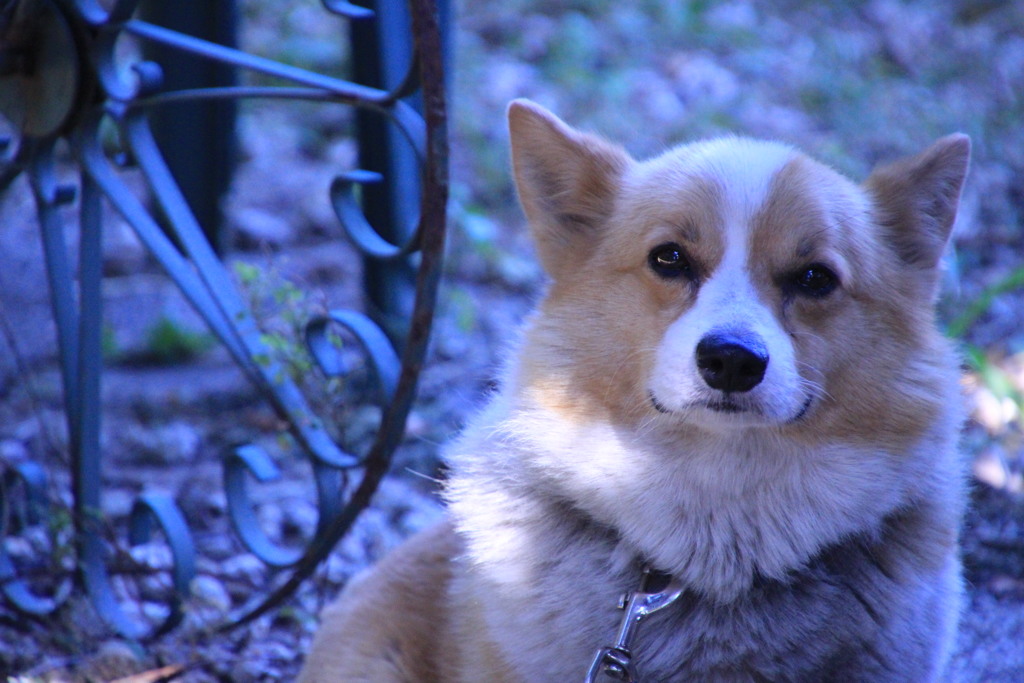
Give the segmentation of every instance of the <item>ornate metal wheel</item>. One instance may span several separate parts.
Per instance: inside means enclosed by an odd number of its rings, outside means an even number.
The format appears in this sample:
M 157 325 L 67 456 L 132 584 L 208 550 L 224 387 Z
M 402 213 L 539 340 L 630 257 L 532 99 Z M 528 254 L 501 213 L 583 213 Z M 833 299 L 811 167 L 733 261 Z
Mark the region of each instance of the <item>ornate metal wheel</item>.
M 173 628 L 182 618 L 181 603 L 196 572 L 196 550 L 182 511 L 168 496 L 145 493 L 135 501 L 130 517 L 129 543 L 147 542 L 154 528 L 161 532 L 173 558 L 166 616 L 152 624 L 129 618 L 112 588 L 109 545 L 102 533 L 100 414 L 102 295 L 101 250 L 104 198 L 129 224 L 147 250 L 195 308 L 249 380 L 272 407 L 312 466 L 320 512 L 316 533 L 301 550 L 275 546 L 256 523 L 247 495 L 246 479 L 272 479 L 276 469 L 270 456 L 254 445 L 235 449 L 224 458 L 224 477 L 230 517 L 242 543 L 283 578 L 238 614 L 225 615 L 223 629 L 245 622 L 279 605 L 311 574 L 370 501 L 403 434 L 431 328 L 443 248 L 447 191 L 447 140 L 440 37 L 435 7 L 430 0 L 409 1 L 415 57 L 401 86 L 389 92 L 339 80 L 178 33 L 135 18 L 139 0 L 0 0 L 0 111 L 17 132 L 2 145 L 0 188 L 26 173 L 35 199 L 58 341 L 70 451 L 76 579 L 104 620 L 120 634 L 146 639 Z M 288 98 L 355 107 L 391 121 L 409 141 L 419 166 L 419 217 L 405 244 L 394 244 L 372 228 L 357 202 L 355 187 L 378 176 L 357 169 L 338 175 L 331 186 L 331 200 L 343 229 L 362 252 L 384 262 L 418 254 L 414 306 L 400 355 L 376 323 L 360 312 L 342 309 L 310 321 L 305 332 L 310 353 L 328 378 L 345 372 L 329 336 L 342 328 L 363 352 L 384 417 L 367 453 L 349 454 L 332 439 L 294 384 L 274 363 L 256 362 L 267 352 L 253 316 L 175 183 L 152 137 L 147 114 L 169 102 L 213 98 Z M 42 590 L 21 575 L 8 553 L 9 542 L 46 512 L 46 471 L 30 461 L 7 468 L 0 492 L 0 587 L 9 605 L 30 616 L 57 611 L 72 588 L 61 581 Z M 120 37 L 125 35 L 277 79 L 289 85 L 167 91 L 161 88 L 160 66 L 150 62 L 126 63 L 116 48 Z M 79 239 L 77 278 L 69 261 L 61 208 L 77 204 Z M 121 175 L 127 166 L 140 172 L 163 217 L 157 220 Z M 324 10 L 354 20 L 369 20 L 373 12 L 339 0 L 323 0 Z M 68 147 L 77 182 L 63 183 L 56 172 L 58 143 Z M 418 89 L 422 115 L 405 101 Z M 110 130 L 116 130 L 117 145 L 110 145 Z

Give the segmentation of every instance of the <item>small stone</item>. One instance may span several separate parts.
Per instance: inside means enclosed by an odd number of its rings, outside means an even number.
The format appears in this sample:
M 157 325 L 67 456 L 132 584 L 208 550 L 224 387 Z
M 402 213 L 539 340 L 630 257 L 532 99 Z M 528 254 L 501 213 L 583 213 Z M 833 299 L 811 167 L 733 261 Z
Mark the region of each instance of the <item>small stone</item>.
M 252 583 L 256 583 L 261 580 L 266 569 L 266 565 L 256 556 L 249 553 L 245 553 L 225 560 L 222 565 L 222 569 L 225 576 L 235 579 L 244 579 Z
M 159 426 L 145 426 L 133 424 L 127 426 L 121 438 L 122 444 L 128 451 L 133 453 L 139 462 L 145 462 L 157 464 L 181 464 L 193 462 L 198 454 L 202 441 L 200 434 L 196 428 L 182 421 L 178 421 Z
M 202 554 L 196 556 L 196 571 L 197 575 L 216 574 L 221 571 L 221 562 L 217 561 L 210 557 L 204 545 Z
M 714 103 L 723 105 L 735 99 L 740 90 L 739 82 L 736 76 L 731 70 L 709 55 L 690 53 L 678 53 L 671 59 L 668 69 L 676 95 L 685 103 Z
M 111 489 L 103 491 L 102 502 L 102 507 L 104 511 L 110 518 L 117 519 L 122 519 L 129 515 L 134 503 L 136 496 L 133 492 L 122 489 Z
M 1008 575 L 996 575 L 989 582 L 989 587 L 993 594 L 997 596 L 1005 596 L 1019 594 L 1024 594 L 1024 581 Z
M 991 434 L 1001 434 L 1007 429 L 1008 425 L 1018 417 L 1018 408 L 1011 398 L 998 396 L 985 387 L 979 387 L 972 397 L 974 404 L 973 417 Z
M 286 533 L 290 535 L 293 530 L 303 537 L 310 537 L 315 531 L 319 517 L 317 509 L 312 503 L 302 500 L 296 500 L 288 504 L 285 508 L 283 526 Z
M 101 643 L 95 656 L 103 658 L 119 659 L 128 662 L 136 663 L 141 661 L 140 654 L 137 649 L 130 644 L 120 640 L 111 640 Z
M 997 489 L 1006 488 L 1010 480 L 1010 475 L 1001 449 L 996 444 L 982 451 L 975 459 L 973 466 L 974 475 L 980 481 Z
M 172 566 L 173 558 L 170 548 L 160 543 L 146 543 L 131 547 L 130 554 L 136 561 L 145 566 L 152 569 L 166 569 Z
M 152 624 L 158 624 L 166 620 L 170 612 L 170 608 L 166 604 L 146 601 L 141 604 L 141 609 L 142 614 L 147 621 Z
M 0 461 L 9 464 L 16 464 L 25 461 L 29 459 L 29 453 L 22 441 L 10 439 L 0 440 Z
M 334 584 L 344 584 L 348 579 L 356 570 L 351 564 L 338 555 L 333 553 L 327 558 L 325 570 L 327 581 Z
M 201 552 L 212 560 L 219 562 L 233 556 L 238 550 L 235 544 L 233 536 L 225 533 L 209 536 L 204 538 L 202 543 Z
M 260 526 L 271 539 L 279 539 L 281 535 L 281 531 L 285 521 L 284 513 L 279 505 L 273 504 L 266 504 L 258 507 L 256 513 Z
M 3 541 L 5 544 L 5 550 L 11 558 L 22 560 L 33 558 L 37 553 L 31 542 L 26 538 L 22 536 L 7 536 Z
M 196 576 L 191 583 L 191 590 L 194 601 L 203 606 L 211 608 L 222 613 L 231 608 L 231 599 L 222 582 L 211 576 Z
M 232 680 L 257 681 L 267 681 L 279 679 L 281 675 L 281 670 L 276 667 L 268 666 L 266 662 L 246 658 L 238 662 L 232 671 Z
M 108 276 L 119 276 L 137 273 L 145 263 L 147 253 L 135 232 L 128 223 L 112 211 L 105 219 L 104 228 L 103 263 L 103 275 Z
M 293 658 L 294 654 L 288 646 L 283 643 L 274 640 L 270 640 L 261 646 L 263 655 L 272 661 L 281 662 L 288 662 Z
M 292 235 L 293 231 L 288 221 L 273 213 L 256 208 L 245 208 L 237 211 L 231 223 L 242 246 L 279 245 L 287 242 Z
M 431 424 L 420 412 L 413 410 L 408 415 L 406 423 L 406 433 L 407 437 L 421 437 L 429 433 Z
M 176 498 L 183 513 L 188 517 L 196 520 L 197 527 L 205 529 L 224 517 L 226 510 L 226 495 L 222 489 L 212 489 L 208 484 L 209 478 L 198 473 L 187 478 L 180 487 Z

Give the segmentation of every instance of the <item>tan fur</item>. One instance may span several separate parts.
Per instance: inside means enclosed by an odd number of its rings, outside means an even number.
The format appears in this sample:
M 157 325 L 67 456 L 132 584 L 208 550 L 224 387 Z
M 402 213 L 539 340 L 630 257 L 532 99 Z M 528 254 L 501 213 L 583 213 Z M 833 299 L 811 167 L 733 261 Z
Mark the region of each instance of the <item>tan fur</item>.
M 443 655 L 424 635 L 444 632 L 447 627 L 446 588 L 451 574 L 450 559 L 458 553 L 459 544 L 448 522 L 442 522 L 418 535 L 388 555 L 371 572 L 360 575 L 348 584 L 338 600 L 327 607 L 321 615 L 322 623 L 299 681 L 303 683 L 327 683 L 338 680 L 374 682 L 381 681 L 406 681 L 411 682 L 441 680 L 447 665 Z
M 680 147 L 647 162 L 635 162 L 621 148 L 574 130 L 533 103 L 516 101 L 509 110 L 515 178 L 540 259 L 551 278 L 547 293 L 528 323 L 499 393 L 447 452 L 451 473 L 447 493 L 452 521 L 412 541 L 351 586 L 328 611 L 304 672 L 304 681 L 581 681 L 596 648 L 611 644 L 621 614 L 615 606 L 645 563 L 672 574 L 687 587 L 681 602 L 643 624 L 635 648 L 644 681 L 939 681 L 955 633 L 960 595 L 956 534 L 963 505 L 963 465 L 956 449 L 960 413 L 956 356 L 933 322 L 938 262 L 951 230 L 970 148 L 966 136 L 945 137 L 919 156 L 877 170 L 862 186 L 783 145 L 732 138 Z M 743 390 L 719 390 L 704 379 L 694 359 L 697 344 L 726 332 L 765 350 L 764 377 Z M 669 243 L 685 255 L 686 276 L 668 278 L 651 266 L 652 253 Z M 819 297 L 796 286 L 805 270 L 835 272 L 838 286 Z

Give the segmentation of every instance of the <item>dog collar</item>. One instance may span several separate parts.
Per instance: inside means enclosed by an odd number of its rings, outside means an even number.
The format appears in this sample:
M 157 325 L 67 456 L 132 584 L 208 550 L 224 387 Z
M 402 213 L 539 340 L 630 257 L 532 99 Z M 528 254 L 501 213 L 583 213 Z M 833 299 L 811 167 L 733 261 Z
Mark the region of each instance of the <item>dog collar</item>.
M 683 587 L 680 582 L 669 575 L 644 567 L 638 589 L 624 594 L 619 599 L 618 609 L 624 610 L 615 644 L 609 647 L 603 647 L 597 651 L 586 677 L 585 683 L 597 683 L 602 676 L 629 683 L 639 683 L 638 675 L 632 660 L 633 656 L 631 643 L 635 635 L 637 625 L 646 617 L 674 603 L 682 595 Z

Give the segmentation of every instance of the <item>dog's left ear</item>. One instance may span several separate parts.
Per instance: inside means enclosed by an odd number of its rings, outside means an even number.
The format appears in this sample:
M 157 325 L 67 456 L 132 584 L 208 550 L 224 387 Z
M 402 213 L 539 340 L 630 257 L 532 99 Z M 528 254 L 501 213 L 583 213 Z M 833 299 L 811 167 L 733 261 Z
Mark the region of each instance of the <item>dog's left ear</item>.
M 573 129 L 549 111 L 530 101 L 519 99 L 509 104 L 508 113 L 513 169 L 520 201 L 527 216 L 540 259 L 546 271 L 557 278 L 561 263 L 577 263 L 585 241 L 595 239 L 612 211 L 619 181 L 631 160 L 624 150 L 599 138 Z
M 970 139 L 964 134 L 955 134 L 940 139 L 922 153 L 875 170 L 866 181 L 865 186 L 875 199 L 879 213 L 878 218 L 897 253 L 906 264 L 925 270 L 932 270 L 938 265 L 954 224 L 962 188 L 970 158 Z

